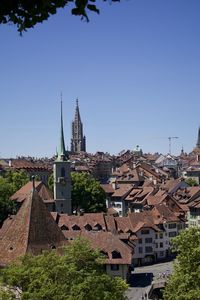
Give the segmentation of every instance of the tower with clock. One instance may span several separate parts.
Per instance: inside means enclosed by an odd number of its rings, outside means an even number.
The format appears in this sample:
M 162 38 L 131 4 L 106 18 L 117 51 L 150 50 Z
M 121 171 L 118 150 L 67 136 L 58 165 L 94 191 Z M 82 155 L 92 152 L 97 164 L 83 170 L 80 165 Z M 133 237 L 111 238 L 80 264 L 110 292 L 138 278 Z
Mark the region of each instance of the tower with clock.
M 70 167 L 70 163 L 68 155 L 65 149 L 64 133 L 63 126 L 62 104 L 62 100 L 61 102 L 61 125 L 60 140 L 59 147 L 57 150 L 56 158 L 54 162 L 53 170 L 54 176 L 54 192 L 55 208 L 56 212 L 61 213 L 66 213 L 70 215 L 72 213 L 71 202 L 71 186 Z

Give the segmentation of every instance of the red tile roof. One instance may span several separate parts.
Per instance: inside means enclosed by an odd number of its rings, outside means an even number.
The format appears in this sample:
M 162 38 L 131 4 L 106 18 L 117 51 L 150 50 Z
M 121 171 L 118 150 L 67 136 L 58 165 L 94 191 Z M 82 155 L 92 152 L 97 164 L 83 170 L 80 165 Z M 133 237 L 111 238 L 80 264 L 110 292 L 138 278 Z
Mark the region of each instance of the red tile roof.
M 55 246 L 56 248 L 66 243 L 65 237 L 60 229 L 57 225 L 50 213 L 47 209 L 44 203 L 36 191 L 34 191 L 25 199 L 22 205 L 17 214 L 6 228 L 1 236 L 0 249 L 0 265 L 6 265 L 15 260 L 26 253 L 29 252 L 35 255 L 40 254 L 44 250 L 49 250 Z
M 23 202 L 30 193 L 33 187 L 33 183 L 30 181 L 19 189 L 16 193 L 11 196 L 10 199 L 17 202 Z M 52 193 L 46 185 L 41 181 L 35 181 L 35 188 L 40 196 L 44 202 L 47 201 L 49 202 L 50 201 L 54 202 Z
M 93 248 L 98 249 L 101 251 L 103 251 L 108 254 L 108 258 L 105 259 L 105 263 L 108 264 L 125 264 L 130 265 L 132 261 L 133 250 L 134 249 L 129 246 L 120 240 L 119 235 L 115 235 L 110 232 L 91 232 L 81 231 L 77 232 L 65 231 L 65 236 L 68 240 L 76 238 L 80 236 L 85 238 L 89 240 L 90 241 Z M 113 258 L 112 256 L 112 252 L 115 251 L 119 252 L 121 257 L 119 258 Z

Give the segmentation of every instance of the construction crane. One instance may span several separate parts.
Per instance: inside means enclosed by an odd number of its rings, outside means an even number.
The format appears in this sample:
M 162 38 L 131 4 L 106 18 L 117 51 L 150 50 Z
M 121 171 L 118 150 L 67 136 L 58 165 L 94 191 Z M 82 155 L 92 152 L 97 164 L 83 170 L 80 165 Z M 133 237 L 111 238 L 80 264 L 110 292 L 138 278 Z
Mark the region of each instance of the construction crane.
M 171 143 L 172 139 L 178 139 L 179 137 L 174 136 L 176 137 L 173 136 L 174 137 L 169 136 L 171 137 L 168 137 L 169 145 L 169 153 L 171 156 Z

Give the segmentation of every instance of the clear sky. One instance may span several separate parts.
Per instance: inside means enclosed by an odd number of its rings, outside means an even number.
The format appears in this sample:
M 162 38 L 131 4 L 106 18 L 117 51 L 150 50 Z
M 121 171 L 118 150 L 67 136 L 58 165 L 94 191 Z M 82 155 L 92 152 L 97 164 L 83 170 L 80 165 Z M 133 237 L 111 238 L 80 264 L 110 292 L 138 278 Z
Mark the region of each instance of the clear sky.
M 198 128 L 200 123 L 200 0 L 122 0 L 121 3 L 97 2 L 101 9 L 100 15 L 89 13 L 90 23 L 81 21 L 79 17 L 71 16 L 70 9 L 60 10 L 58 14 L 20 36 L 14 26 L 0 24 L 0 127 L 0 157 L 14 157 L 18 155 L 28 155 L 41 157 L 54 155 L 59 140 L 60 124 L 60 92 L 63 92 L 63 101 L 65 142 L 70 148 L 71 130 L 71 122 L 74 116 L 76 99 L 78 96 L 81 116 L 87 141 L 87 151 L 93 153 L 99 150 L 115 154 L 124 149 L 133 149 L 138 144 L 146 152 L 168 152 L 168 136 L 176 136 L 180 138 L 172 141 L 172 154 L 179 154 L 183 145 L 185 151 L 190 152 L 196 144 Z

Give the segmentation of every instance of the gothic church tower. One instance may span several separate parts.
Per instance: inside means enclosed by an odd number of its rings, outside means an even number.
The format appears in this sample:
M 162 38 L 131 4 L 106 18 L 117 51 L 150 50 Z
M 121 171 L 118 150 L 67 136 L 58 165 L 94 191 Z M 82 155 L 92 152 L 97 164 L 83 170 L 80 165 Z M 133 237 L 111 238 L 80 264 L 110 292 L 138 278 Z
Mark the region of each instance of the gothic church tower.
M 79 110 L 78 99 L 76 101 L 75 117 L 73 122 L 72 123 L 72 131 L 71 148 L 71 152 L 73 152 L 78 153 L 82 151 L 86 152 L 86 138 L 87 137 L 83 136 L 83 124 L 82 124 Z
M 198 130 L 198 135 L 196 147 L 199 148 L 200 148 L 200 126 Z
M 72 210 L 71 205 L 71 186 L 70 167 L 70 163 L 68 157 L 68 155 L 65 149 L 64 135 L 63 126 L 62 105 L 62 100 L 61 103 L 61 123 L 60 142 L 59 147 L 57 151 L 57 156 L 55 161 L 54 162 L 54 195 L 56 212 L 61 213 L 66 213 L 70 215 Z

